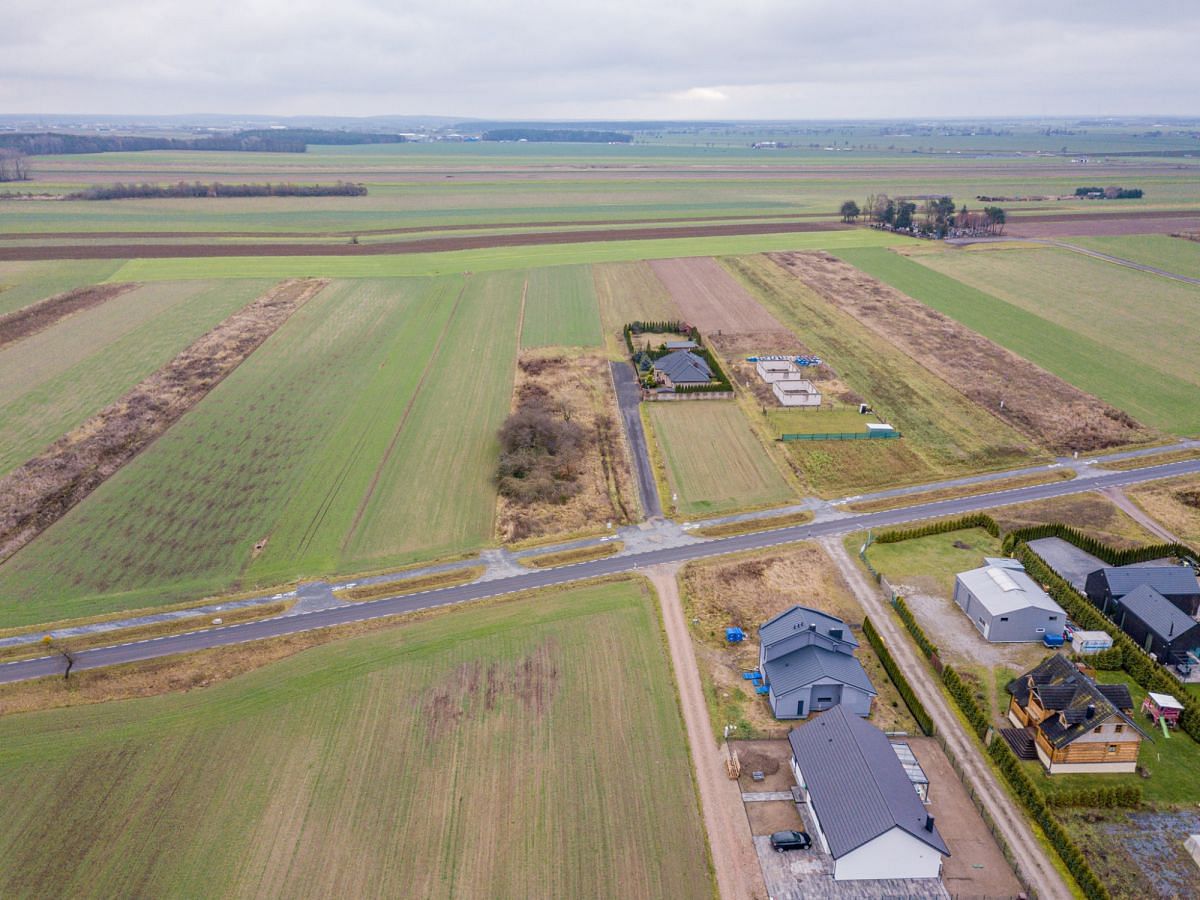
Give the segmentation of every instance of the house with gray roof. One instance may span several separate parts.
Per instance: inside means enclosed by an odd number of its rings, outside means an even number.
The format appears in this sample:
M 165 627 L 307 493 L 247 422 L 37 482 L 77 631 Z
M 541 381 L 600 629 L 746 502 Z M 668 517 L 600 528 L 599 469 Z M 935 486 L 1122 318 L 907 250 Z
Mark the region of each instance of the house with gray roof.
M 1001 734 L 1020 758 L 1040 760 L 1049 774 L 1088 772 L 1135 772 L 1141 741 L 1148 737 L 1133 719 L 1133 702 L 1127 684 L 1100 684 L 1088 677 L 1063 655 L 1055 654 L 1007 685 L 1010 698 L 1008 717 L 1014 728 L 1001 729 Z
M 1186 664 L 1189 651 L 1200 649 L 1200 625 L 1149 584 L 1141 584 L 1120 598 L 1109 603 L 1107 613 L 1123 631 L 1144 649 L 1166 664 Z
M 1111 604 L 1143 585 L 1149 586 L 1189 616 L 1195 616 L 1200 608 L 1200 582 L 1191 566 L 1161 565 L 1128 565 L 1130 566 L 1100 568 L 1087 575 L 1084 591 L 1093 604 L 1108 612 Z
M 1061 635 L 1067 619 L 1066 613 L 1025 571 L 1019 561 L 987 559 L 985 566 L 956 575 L 953 600 L 987 640 L 993 642 L 1012 642 L 1041 641 L 1046 634 Z
M 798 785 L 812 815 L 816 840 L 834 859 L 834 880 L 937 878 L 949 850 L 886 736 L 873 726 L 837 706 L 790 732 L 791 764 Z
M 666 354 L 652 363 L 658 380 L 667 387 L 678 385 L 700 385 L 707 384 L 713 380 L 712 370 L 706 360 L 689 350 L 681 350 Z
M 760 627 L 759 669 L 768 688 L 767 699 L 777 719 L 805 718 L 812 712 L 843 705 L 852 713 L 864 717 L 869 715 L 876 692 L 861 664 L 853 654 L 858 645 L 845 622 L 838 618 L 808 607 L 797 605 L 772 618 Z

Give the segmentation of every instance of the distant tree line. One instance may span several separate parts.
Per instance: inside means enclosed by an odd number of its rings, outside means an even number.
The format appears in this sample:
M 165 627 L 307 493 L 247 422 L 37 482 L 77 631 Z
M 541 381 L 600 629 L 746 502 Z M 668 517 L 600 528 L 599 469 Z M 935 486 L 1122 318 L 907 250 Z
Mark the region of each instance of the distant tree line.
M 840 211 L 844 222 L 853 222 L 863 214 L 874 227 L 925 237 L 938 238 L 1002 234 L 1007 219 L 1004 210 L 997 206 L 985 206 L 980 211 L 971 210 L 965 205 L 958 207 L 950 196 L 934 196 L 919 198 L 898 197 L 892 198 L 885 194 L 869 195 L 862 209 L 852 200 L 842 204 Z
M 85 135 L 48 132 L 0 134 L 0 150 L 13 150 L 29 155 L 53 155 L 110 152 L 132 152 L 156 150 L 250 152 L 279 152 L 304 153 L 309 144 L 346 145 L 405 142 L 405 138 L 397 134 L 375 134 L 320 130 L 265 129 L 242 131 L 227 135 L 214 135 L 192 138 L 168 138 L 122 135 Z
M 190 183 L 182 182 L 172 185 L 121 183 L 95 187 L 66 195 L 64 199 L 93 201 L 100 200 L 213 197 L 306 197 L 329 196 L 362 196 L 368 193 L 366 185 L 340 181 L 333 184 L 316 184 L 270 183 L 254 184 Z
M 0 183 L 22 181 L 28 180 L 30 176 L 27 159 L 24 154 L 16 150 L 0 148 Z
M 1139 188 L 1128 189 L 1118 186 L 1098 187 L 1093 186 L 1089 187 L 1077 187 L 1074 193 L 1076 197 L 1101 199 L 1139 199 L 1143 197 L 1143 190 Z
M 611 131 L 560 129 L 517 128 L 505 128 L 486 131 L 482 134 L 482 140 L 487 141 L 569 142 L 576 143 L 630 143 L 633 135 Z

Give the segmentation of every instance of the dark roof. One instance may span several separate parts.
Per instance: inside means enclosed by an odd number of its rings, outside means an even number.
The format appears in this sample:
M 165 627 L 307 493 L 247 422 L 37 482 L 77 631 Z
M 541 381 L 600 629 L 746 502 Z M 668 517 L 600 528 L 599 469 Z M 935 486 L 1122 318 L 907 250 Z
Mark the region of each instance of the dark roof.
M 947 856 L 949 851 L 937 829 L 925 830 L 927 812 L 885 735 L 873 726 L 837 705 L 789 733 L 789 741 L 833 857 L 840 858 L 897 826 Z
M 1118 598 L 1131 592 L 1140 585 L 1148 585 L 1164 595 L 1180 595 L 1189 596 L 1200 595 L 1200 584 L 1193 569 L 1186 566 L 1133 566 L 1103 568 L 1099 570 L 1105 579 L 1113 596 Z
M 1045 710 L 1056 712 L 1037 726 L 1052 746 L 1064 747 L 1110 718 L 1117 717 L 1134 727 L 1142 736 L 1147 736 L 1124 711 L 1132 708 L 1132 700 L 1126 685 L 1099 685 L 1082 673 L 1064 655 L 1056 654 L 1047 658 L 1032 670 L 1011 681 L 1006 688 L 1022 707 L 1027 707 L 1031 691 Z
M 858 659 L 849 653 L 837 652 L 813 645 L 808 645 L 764 663 L 765 674 L 777 697 L 790 691 L 819 680 L 830 680 L 853 686 L 874 695 L 876 691 Z
M 851 633 L 847 624 L 841 619 L 812 608 L 800 605 L 795 605 L 780 613 L 761 625 L 759 629 L 760 643 L 765 646 L 788 637 L 797 631 L 807 630 L 811 624 L 816 624 L 819 633 L 828 636 L 830 630 L 842 629 L 841 640 L 853 647 L 857 647 L 858 643 Z
M 654 368 L 668 377 L 672 383 L 688 384 L 693 383 L 707 383 L 712 380 L 712 371 L 708 364 L 705 360 L 689 351 L 680 351 L 670 353 L 654 361 Z
M 1148 629 L 1165 641 L 1169 642 L 1181 636 L 1196 625 L 1196 621 L 1179 609 L 1162 595 L 1159 591 L 1147 584 L 1141 584 L 1120 598 L 1118 603 L 1146 624 Z
M 667 349 L 672 351 L 681 350 L 688 350 L 695 349 L 699 346 L 695 341 L 689 340 L 681 340 L 679 341 L 668 341 L 665 345 Z

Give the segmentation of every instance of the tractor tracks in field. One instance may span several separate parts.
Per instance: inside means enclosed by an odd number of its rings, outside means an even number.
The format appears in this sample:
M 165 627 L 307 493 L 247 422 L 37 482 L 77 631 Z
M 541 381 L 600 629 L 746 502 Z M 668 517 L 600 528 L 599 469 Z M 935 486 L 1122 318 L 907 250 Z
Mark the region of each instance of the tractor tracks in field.
M 350 527 L 339 548 L 344 552 L 355 536 L 384 471 L 392 456 L 418 398 L 422 395 L 426 381 L 432 368 L 439 357 L 446 337 L 455 318 L 467 288 L 471 276 L 467 275 L 435 344 L 433 350 L 417 384 L 406 405 L 390 441 L 373 474 L 367 489 L 356 511 Z

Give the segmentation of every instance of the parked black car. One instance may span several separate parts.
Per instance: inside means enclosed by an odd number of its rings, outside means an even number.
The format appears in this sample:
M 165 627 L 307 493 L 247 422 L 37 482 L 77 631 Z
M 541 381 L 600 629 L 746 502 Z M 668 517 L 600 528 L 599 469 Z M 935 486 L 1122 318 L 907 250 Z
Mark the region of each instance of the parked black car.
M 798 849 L 802 850 L 811 848 L 812 842 L 811 838 L 807 832 L 790 830 L 775 833 L 771 835 L 771 845 L 778 852 Z

